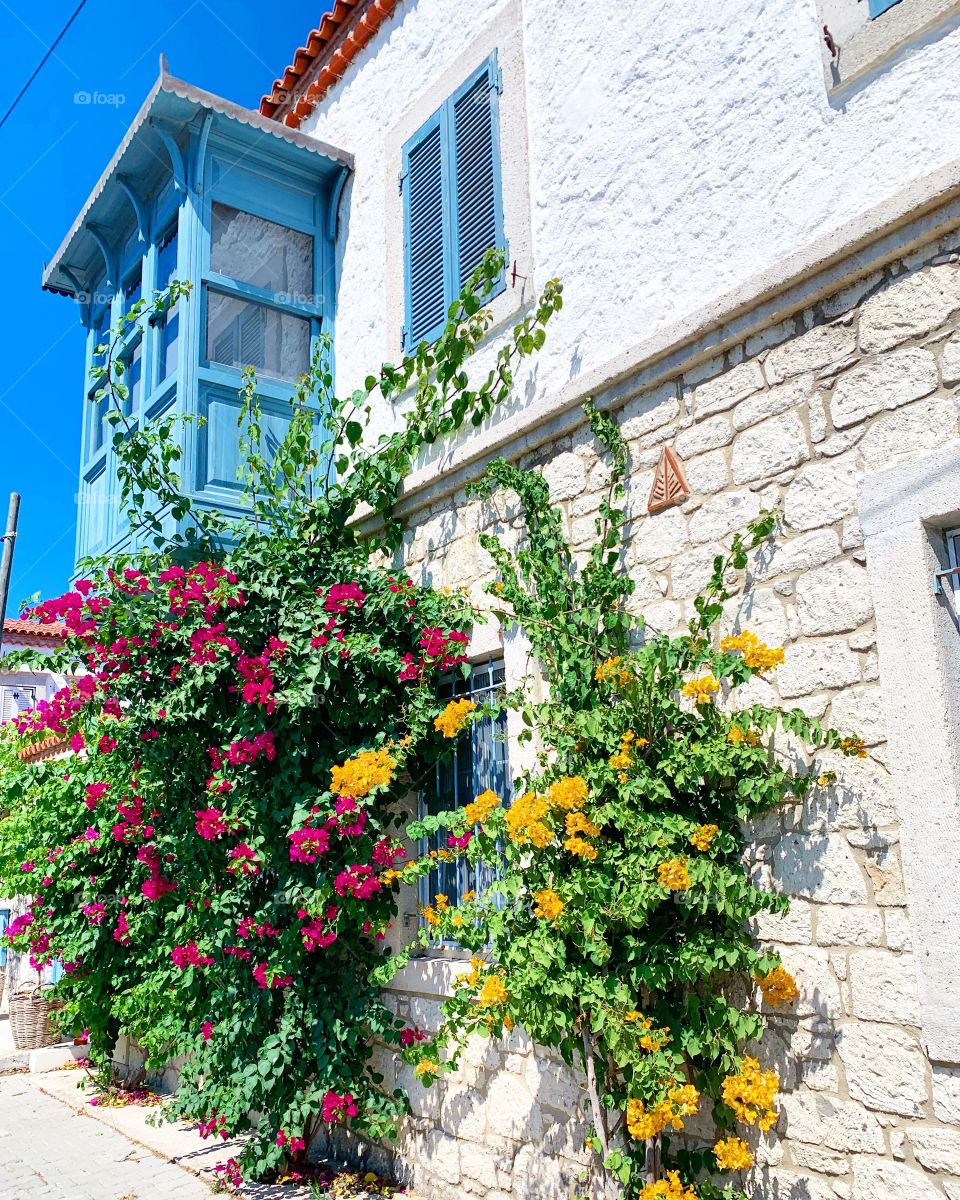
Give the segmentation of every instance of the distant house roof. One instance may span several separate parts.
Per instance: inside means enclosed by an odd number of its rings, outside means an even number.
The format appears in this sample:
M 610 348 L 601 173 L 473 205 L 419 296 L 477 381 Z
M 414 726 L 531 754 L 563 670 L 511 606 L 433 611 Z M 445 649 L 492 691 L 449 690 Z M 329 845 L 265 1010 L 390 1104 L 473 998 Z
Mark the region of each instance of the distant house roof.
M 292 62 L 274 83 L 271 93 L 262 98 L 259 111 L 265 117 L 272 118 L 295 130 L 343 74 L 353 60 L 395 10 L 398 0 L 338 0 L 322 18 L 318 27 L 310 31 L 305 46 L 298 48 Z
M 61 622 L 46 623 L 16 618 L 6 618 L 3 623 L 3 643 L 26 645 L 37 643 L 47 644 L 65 640 L 68 635 L 68 628 Z
M 60 757 L 70 753 L 67 739 L 57 735 L 53 735 L 23 748 L 18 751 L 18 757 L 25 762 L 36 762 L 56 757 Z

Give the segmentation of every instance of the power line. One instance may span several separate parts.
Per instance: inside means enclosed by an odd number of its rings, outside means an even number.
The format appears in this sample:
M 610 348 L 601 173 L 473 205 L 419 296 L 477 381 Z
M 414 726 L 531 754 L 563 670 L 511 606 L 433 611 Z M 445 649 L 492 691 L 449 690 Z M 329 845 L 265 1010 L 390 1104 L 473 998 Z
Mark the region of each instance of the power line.
M 79 4 L 54 41 L 47 50 L 44 56 L 0 121 L 0 129 L 5 123 L 36 78 L 76 18 L 87 2 L 87 0 L 82 0 Z

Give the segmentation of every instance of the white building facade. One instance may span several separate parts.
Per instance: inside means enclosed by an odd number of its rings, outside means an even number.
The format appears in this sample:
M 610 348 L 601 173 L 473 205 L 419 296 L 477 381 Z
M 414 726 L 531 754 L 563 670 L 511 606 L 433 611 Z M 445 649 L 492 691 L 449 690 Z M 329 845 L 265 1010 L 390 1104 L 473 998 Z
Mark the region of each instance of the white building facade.
M 563 278 L 565 306 L 513 404 L 425 464 L 405 489 L 406 563 L 442 584 L 478 590 L 492 569 L 475 536 L 481 526 L 515 531 L 462 491 L 494 453 L 543 469 L 577 547 L 588 548 L 606 475 L 579 406 L 588 395 L 617 417 L 631 450 L 629 568 L 637 586 L 634 602 L 655 629 L 680 630 L 724 540 L 765 507 L 781 511 L 775 551 L 757 557 L 726 619 L 786 648 L 786 664 L 757 696 L 804 710 L 866 738 L 869 758 L 837 765 L 839 781 L 824 797 L 775 813 L 753 830 L 757 877 L 794 897 L 790 914 L 757 930 L 783 953 L 802 990 L 794 1015 L 774 1020 L 767 1047 L 784 1080 L 778 1136 L 759 1146 L 751 1193 L 766 1200 L 929 1200 L 960 1197 L 960 894 L 960 631 L 954 587 L 960 507 L 960 4 L 938 0 L 767 0 L 735 5 L 497 0 L 377 0 L 334 6 L 260 108 L 263 114 L 351 153 L 356 164 L 338 204 L 335 350 L 339 392 L 356 387 L 379 360 L 394 361 L 430 299 L 418 249 L 413 172 L 435 129 L 445 217 L 436 217 L 454 274 L 463 255 L 465 178 L 457 142 L 459 97 L 487 70 L 494 138 L 492 225 L 511 265 L 492 306 L 501 333 L 522 316 L 546 279 Z M 586 1128 L 575 1081 L 517 1031 L 507 1044 L 476 1048 L 456 1077 L 425 1091 L 402 1068 L 396 1075 L 415 1107 L 398 1149 L 423 1197 L 546 1200 L 574 1193 Z M 449 950 L 405 968 L 393 996 L 409 1021 L 429 1028 L 458 968 Z M 680 461 L 689 495 L 659 512 L 646 510 L 655 468 L 664 446 Z M 482 674 L 489 661 L 509 679 L 524 672 L 524 648 L 482 632 L 471 649 Z

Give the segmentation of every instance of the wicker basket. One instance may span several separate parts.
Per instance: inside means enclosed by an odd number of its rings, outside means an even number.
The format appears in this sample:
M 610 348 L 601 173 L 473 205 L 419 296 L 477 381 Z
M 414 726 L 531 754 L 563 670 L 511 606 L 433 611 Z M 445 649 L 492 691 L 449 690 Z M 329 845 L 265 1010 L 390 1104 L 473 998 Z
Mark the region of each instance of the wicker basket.
M 52 1045 L 60 1040 L 60 1035 L 52 1020 L 53 1013 L 63 1007 L 63 1002 L 49 997 L 49 988 L 33 986 L 20 988 L 11 994 L 9 1005 L 9 1024 L 14 1043 L 18 1050 L 30 1050 Z

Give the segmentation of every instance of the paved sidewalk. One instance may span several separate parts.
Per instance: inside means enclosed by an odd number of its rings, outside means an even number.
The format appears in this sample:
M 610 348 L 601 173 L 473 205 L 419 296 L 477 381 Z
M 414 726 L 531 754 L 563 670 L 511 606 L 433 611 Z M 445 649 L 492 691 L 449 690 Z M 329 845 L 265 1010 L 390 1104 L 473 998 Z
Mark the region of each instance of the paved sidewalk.
M 165 1161 L 108 1126 L 76 1112 L 57 1099 L 44 1094 L 23 1075 L 0 1077 L 0 1197 L 4 1200 L 211 1200 L 212 1192 L 201 1179 Z

